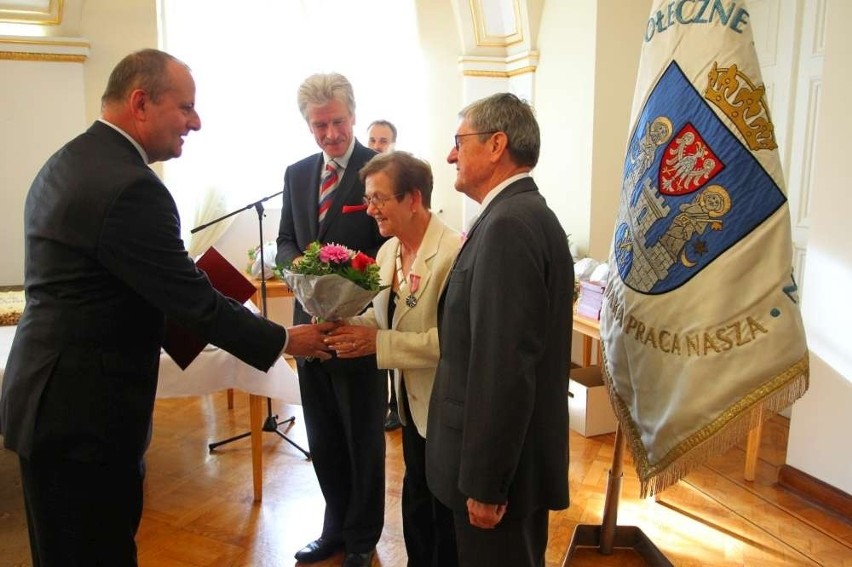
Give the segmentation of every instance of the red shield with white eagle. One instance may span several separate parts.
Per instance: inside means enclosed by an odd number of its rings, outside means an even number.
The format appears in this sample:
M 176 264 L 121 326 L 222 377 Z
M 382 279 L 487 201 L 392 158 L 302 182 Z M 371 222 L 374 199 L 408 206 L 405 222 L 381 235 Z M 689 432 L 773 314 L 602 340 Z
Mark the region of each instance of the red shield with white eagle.
M 687 123 L 670 142 L 667 146 L 660 162 L 659 171 L 659 191 L 663 194 L 676 196 L 689 194 L 701 188 L 725 167 L 724 163 L 718 158 L 710 147 L 691 123 Z

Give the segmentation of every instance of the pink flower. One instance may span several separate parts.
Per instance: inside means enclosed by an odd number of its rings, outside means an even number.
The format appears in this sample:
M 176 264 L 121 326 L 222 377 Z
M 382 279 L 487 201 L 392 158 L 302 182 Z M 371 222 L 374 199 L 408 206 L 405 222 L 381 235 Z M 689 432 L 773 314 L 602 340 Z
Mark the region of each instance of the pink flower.
M 332 243 L 323 246 L 320 251 L 319 255 L 320 261 L 327 263 L 345 263 L 349 261 L 353 254 L 351 250 L 344 246 Z

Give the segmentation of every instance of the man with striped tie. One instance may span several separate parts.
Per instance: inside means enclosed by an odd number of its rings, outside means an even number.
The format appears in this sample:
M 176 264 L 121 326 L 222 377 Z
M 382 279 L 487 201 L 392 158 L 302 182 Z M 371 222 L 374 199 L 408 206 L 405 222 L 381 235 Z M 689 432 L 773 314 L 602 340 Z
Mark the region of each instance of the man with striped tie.
M 345 550 L 344 567 L 369 566 L 382 529 L 384 516 L 385 442 L 383 425 L 387 406 L 385 394 L 385 375 L 378 372 L 374 356 L 344 360 L 335 358 L 328 361 L 297 358 L 302 403 L 309 445 L 315 470 L 326 504 L 322 534 L 294 555 L 297 560 L 306 563 L 317 562 Z M 310 242 L 337 243 L 373 256 L 384 241 L 374 221 L 362 211 L 344 214 L 343 206 L 363 204 L 364 188 L 357 172 L 377 153 L 358 142 L 353 135 L 355 120 L 355 101 L 352 86 L 343 75 L 332 73 L 311 75 L 298 89 L 298 106 L 321 151 L 289 166 L 285 173 L 283 199 L 276 260 L 279 265 L 298 260 Z M 294 309 L 294 322 L 310 322 L 310 317 L 297 302 Z

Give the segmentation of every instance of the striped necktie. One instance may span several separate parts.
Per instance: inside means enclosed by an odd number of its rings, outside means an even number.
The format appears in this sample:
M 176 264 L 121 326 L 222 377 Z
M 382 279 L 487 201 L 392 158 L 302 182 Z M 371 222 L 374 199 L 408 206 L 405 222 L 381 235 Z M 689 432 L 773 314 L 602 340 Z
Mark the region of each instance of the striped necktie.
M 337 186 L 339 179 L 337 164 L 334 160 L 330 160 L 326 165 L 322 176 L 319 195 L 318 218 L 319 222 L 322 223 L 331 205 L 333 194 Z

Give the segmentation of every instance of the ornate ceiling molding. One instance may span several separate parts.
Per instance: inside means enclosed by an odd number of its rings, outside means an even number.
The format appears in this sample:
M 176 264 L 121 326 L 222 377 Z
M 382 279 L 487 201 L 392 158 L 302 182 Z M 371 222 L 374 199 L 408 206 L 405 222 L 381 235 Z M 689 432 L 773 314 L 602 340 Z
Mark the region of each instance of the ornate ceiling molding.
M 64 0 L 50 0 L 4 1 L 0 0 L 0 22 L 45 25 L 59 25 L 62 21 Z
M 475 42 L 478 47 L 499 47 L 506 48 L 524 42 L 524 29 L 519 0 L 469 0 L 470 9 L 473 21 L 473 27 Z
M 55 53 L 38 53 L 20 52 L 0 51 L 0 60 L 32 61 L 51 62 L 84 63 L 87 57 L 84 55 L 79 55 Z
M 0 37 L 0 60 L 35 61 L 82 63 L 87 59 L 90 48 L 89 42 L 81 39 L 56 37 L 7 37 Z
M 454 0 L 462 47 L 462 54 L 459 58 L 459 66 L 463 76 L 469 78 L 495 78 L 508 80 L 521 75 L 533 76 L 538 66 L 539 54 L 533 43 L 535 22 L 530 22 L 530 17 L 537 18 L 541 0 Z
M 504 57 L 472 56 L 463 56 L 459 60 L 463 76 L 476 77 L 509 78 L 529 73 L 534 73 L 537 68 L 539 60 L 539 51 L 529 51 L 527 52 Z

